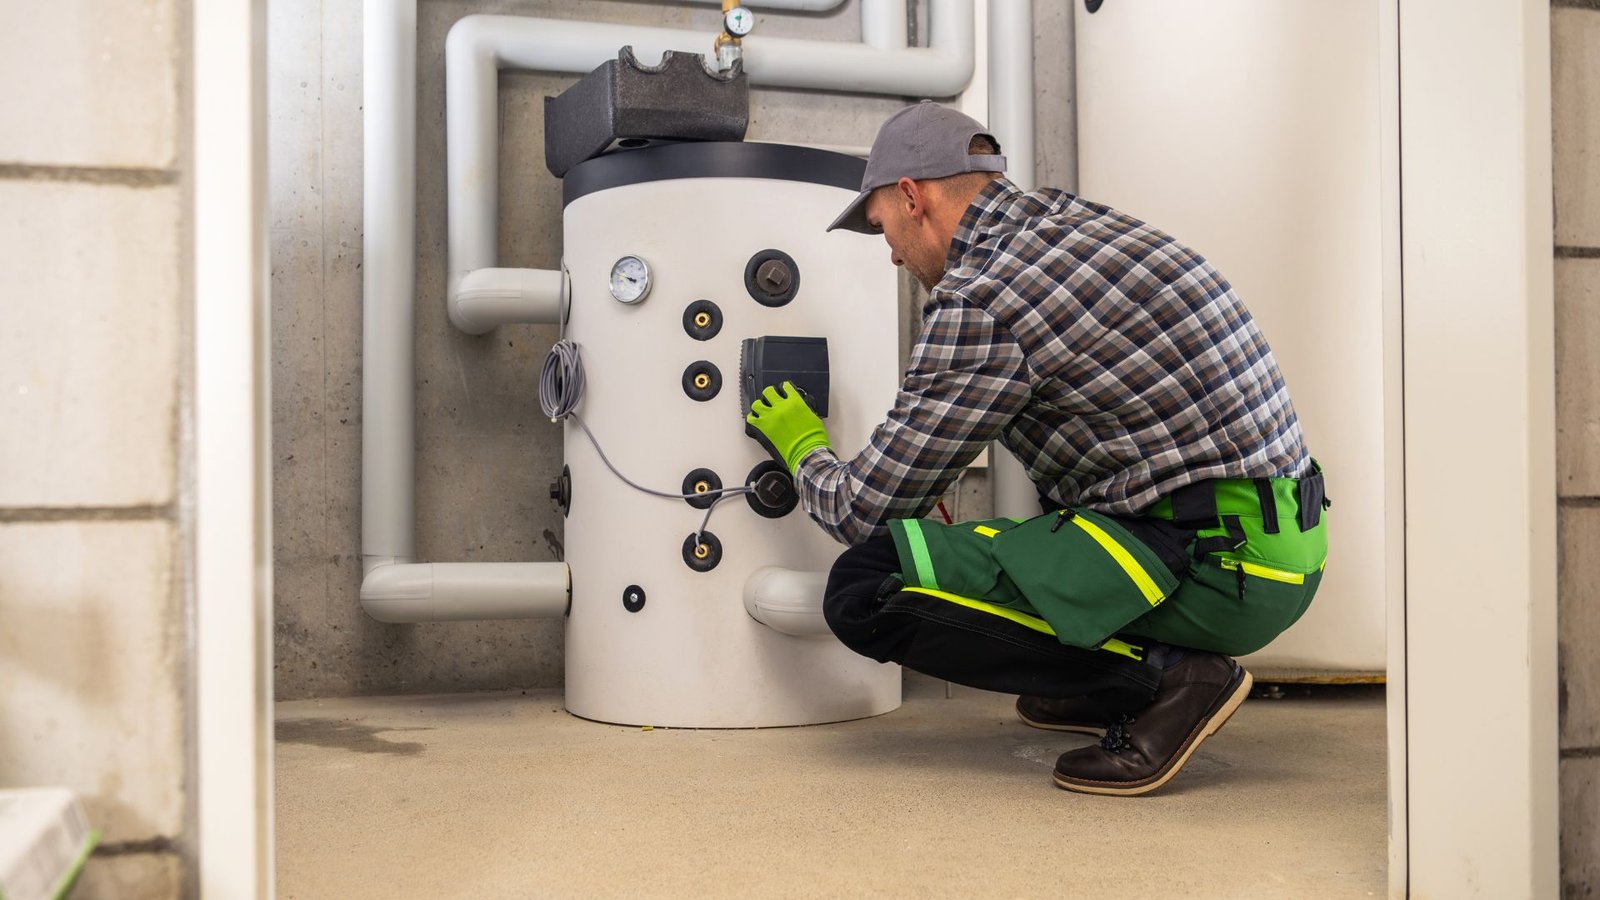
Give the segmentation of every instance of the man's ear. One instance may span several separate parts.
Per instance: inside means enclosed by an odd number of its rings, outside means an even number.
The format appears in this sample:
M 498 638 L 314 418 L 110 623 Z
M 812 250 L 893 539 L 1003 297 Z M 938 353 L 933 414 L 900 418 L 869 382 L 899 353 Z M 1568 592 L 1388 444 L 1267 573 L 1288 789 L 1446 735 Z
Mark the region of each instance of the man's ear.
M 902 177 L 895 185 L 895 193 L 896 201 L 901 204 L 910 218 L 919 222 L 927 217 L 928 213 L 927 203 L 929 198 L 925 186 L 918 183 L 907 177 Z

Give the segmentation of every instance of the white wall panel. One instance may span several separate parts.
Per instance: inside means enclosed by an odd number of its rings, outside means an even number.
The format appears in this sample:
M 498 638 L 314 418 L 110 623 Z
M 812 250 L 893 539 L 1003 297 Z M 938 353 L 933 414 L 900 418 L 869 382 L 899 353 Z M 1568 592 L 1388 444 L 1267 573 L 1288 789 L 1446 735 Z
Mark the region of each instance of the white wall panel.
M 1398 493 L 1398 435 L 1385 422 L 1398 407 L 1397 276 L 1395 203 L 1384 191 L 1392 168 L 1393 104 L 1384 101 L 1383 22 L 1389 2 L 1226 0 L 1197 4 L 1112 0 L 1092 15 L 1077 7 L 1080 189 L 1084 196 L 1145 219 L 1205 255 L 1230 280 L 1261 326 L 1280 363 L 1312 452 L 1326 468 L 1331 498 L 1329 565 L 1319 595 L 1303 619 L 1250 662 L 1258 667 L 1363 672 L 1384 671 L 1387 598 L 1401 547 L 1390 513 Z

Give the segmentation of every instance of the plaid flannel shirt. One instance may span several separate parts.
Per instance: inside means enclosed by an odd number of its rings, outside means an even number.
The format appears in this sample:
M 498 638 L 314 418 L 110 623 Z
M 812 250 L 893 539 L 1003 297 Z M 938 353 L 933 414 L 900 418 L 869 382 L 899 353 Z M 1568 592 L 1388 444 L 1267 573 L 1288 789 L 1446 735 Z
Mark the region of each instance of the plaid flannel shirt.
M 850 545 L 884 533 L 889 520 L 925 516 L 960 473 L 991 441 L 998 440 L 1020 460 L 1043 496 L 1066 505 L 1134 516 L 1183 485 L 1211 478 L 1298 477 L 1309 468 L 1309 458 L 1286 386 L 1267 342 L 1230 286 L 1200 255 L 1142 221 L 1059 190 L 1022 191 L 1001 177 L 983 190 L 964 213 L 948 252 L 947 270 L 922 309 L 922 328 L 894 406 L 855 459 L 841 460 L 829 449 L 814 450 L 800 464 L 796 477 L 803 507 L 831 536 Z

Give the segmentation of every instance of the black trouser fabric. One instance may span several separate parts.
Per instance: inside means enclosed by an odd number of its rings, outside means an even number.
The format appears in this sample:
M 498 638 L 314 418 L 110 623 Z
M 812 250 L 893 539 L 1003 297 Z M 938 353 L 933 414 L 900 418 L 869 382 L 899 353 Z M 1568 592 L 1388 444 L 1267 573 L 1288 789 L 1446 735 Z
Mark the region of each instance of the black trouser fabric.
M 884 535 L 844 551 L 832 567 L 824 601 L 825 619 L 837 637 L 854 651 L 882 662 L 895 662 L 933 677 L 986 690 L 1053 698 L 1089 696 L 1112 710 L 1134 710 L 1148 704 L 1158 686 L 1167 648 L 1145 641 L 1143 661 L 1104 650 L 1088 650 L 1060 643 L 1055 637 L 994 614 L 969 608 L 918 592 L 901 590 L 900 563 L 892 538 Z M 1185 535 L 1169 523 L 1139 519 L 1137 535 L 1180 573 L 1186 566 Z

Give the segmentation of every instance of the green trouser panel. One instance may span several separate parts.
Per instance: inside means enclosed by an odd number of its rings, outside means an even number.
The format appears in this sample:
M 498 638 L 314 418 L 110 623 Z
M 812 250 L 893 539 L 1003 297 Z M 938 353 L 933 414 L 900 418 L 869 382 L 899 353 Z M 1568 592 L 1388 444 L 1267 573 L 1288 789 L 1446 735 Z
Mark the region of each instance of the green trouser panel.
M 1094 649 L 1172 594 L 1180 582 L 1149 548 L 1108 517 L 1090 510 L 1068 510 L 1021 521 L 1002 519 L 944 525 L 921 520 L 899 520 L 889 525 L 902 565 L 906 585 L 979 600 L 1044 620 L 1063 644 Z
M 1219 525 L 1198 531 L 1196 544 L 1227 545 L 1194 560 L 1181 585 L 1168 602 L 1127 627 L 1127 633 L 1166 642 L 1238 656 L 1257 651 L 1297 621 L 1309 606 L 1321 581 L 1327 554 L 1326 514 L 1316 509 L 1313 526 L 1303 531 L 1298 499 L 1300 479 L 1262 479 L 1270 488 L 1272 511 L 1267 511 L 1259 482 L 1248 480 L 1213 481 Z M 1146 514 L 1155 518 L 1172 518 L 1172 502 L 1163 499 Z
M 1258 650 L 1300 618 L 1316 593 L 1326 556 L 1326 521 L 1319 513 L 1310 529 L 1301 531 L 1297 479 L 1214 481 L 1219 525 L 1200 530 L 1192 549 L 1207 548 L 1180 580 L 1153 551 L 1115 521 L 1095 511 L 1079 508 L 1023 520 L 999 519 L 944 525 L 924 520 L 898 520 L 890 523 L 906 586 L 968 598 L 1044 620 L 1062 644 L 1099 649 L 1115 636 L 1142 638 L 1238 656 Z M 1163 500 L 1147 515 L 1170 519 L 1171 504 Z M 1267 485 L 1274 504 L 1270 519 L 1262 510 Z

